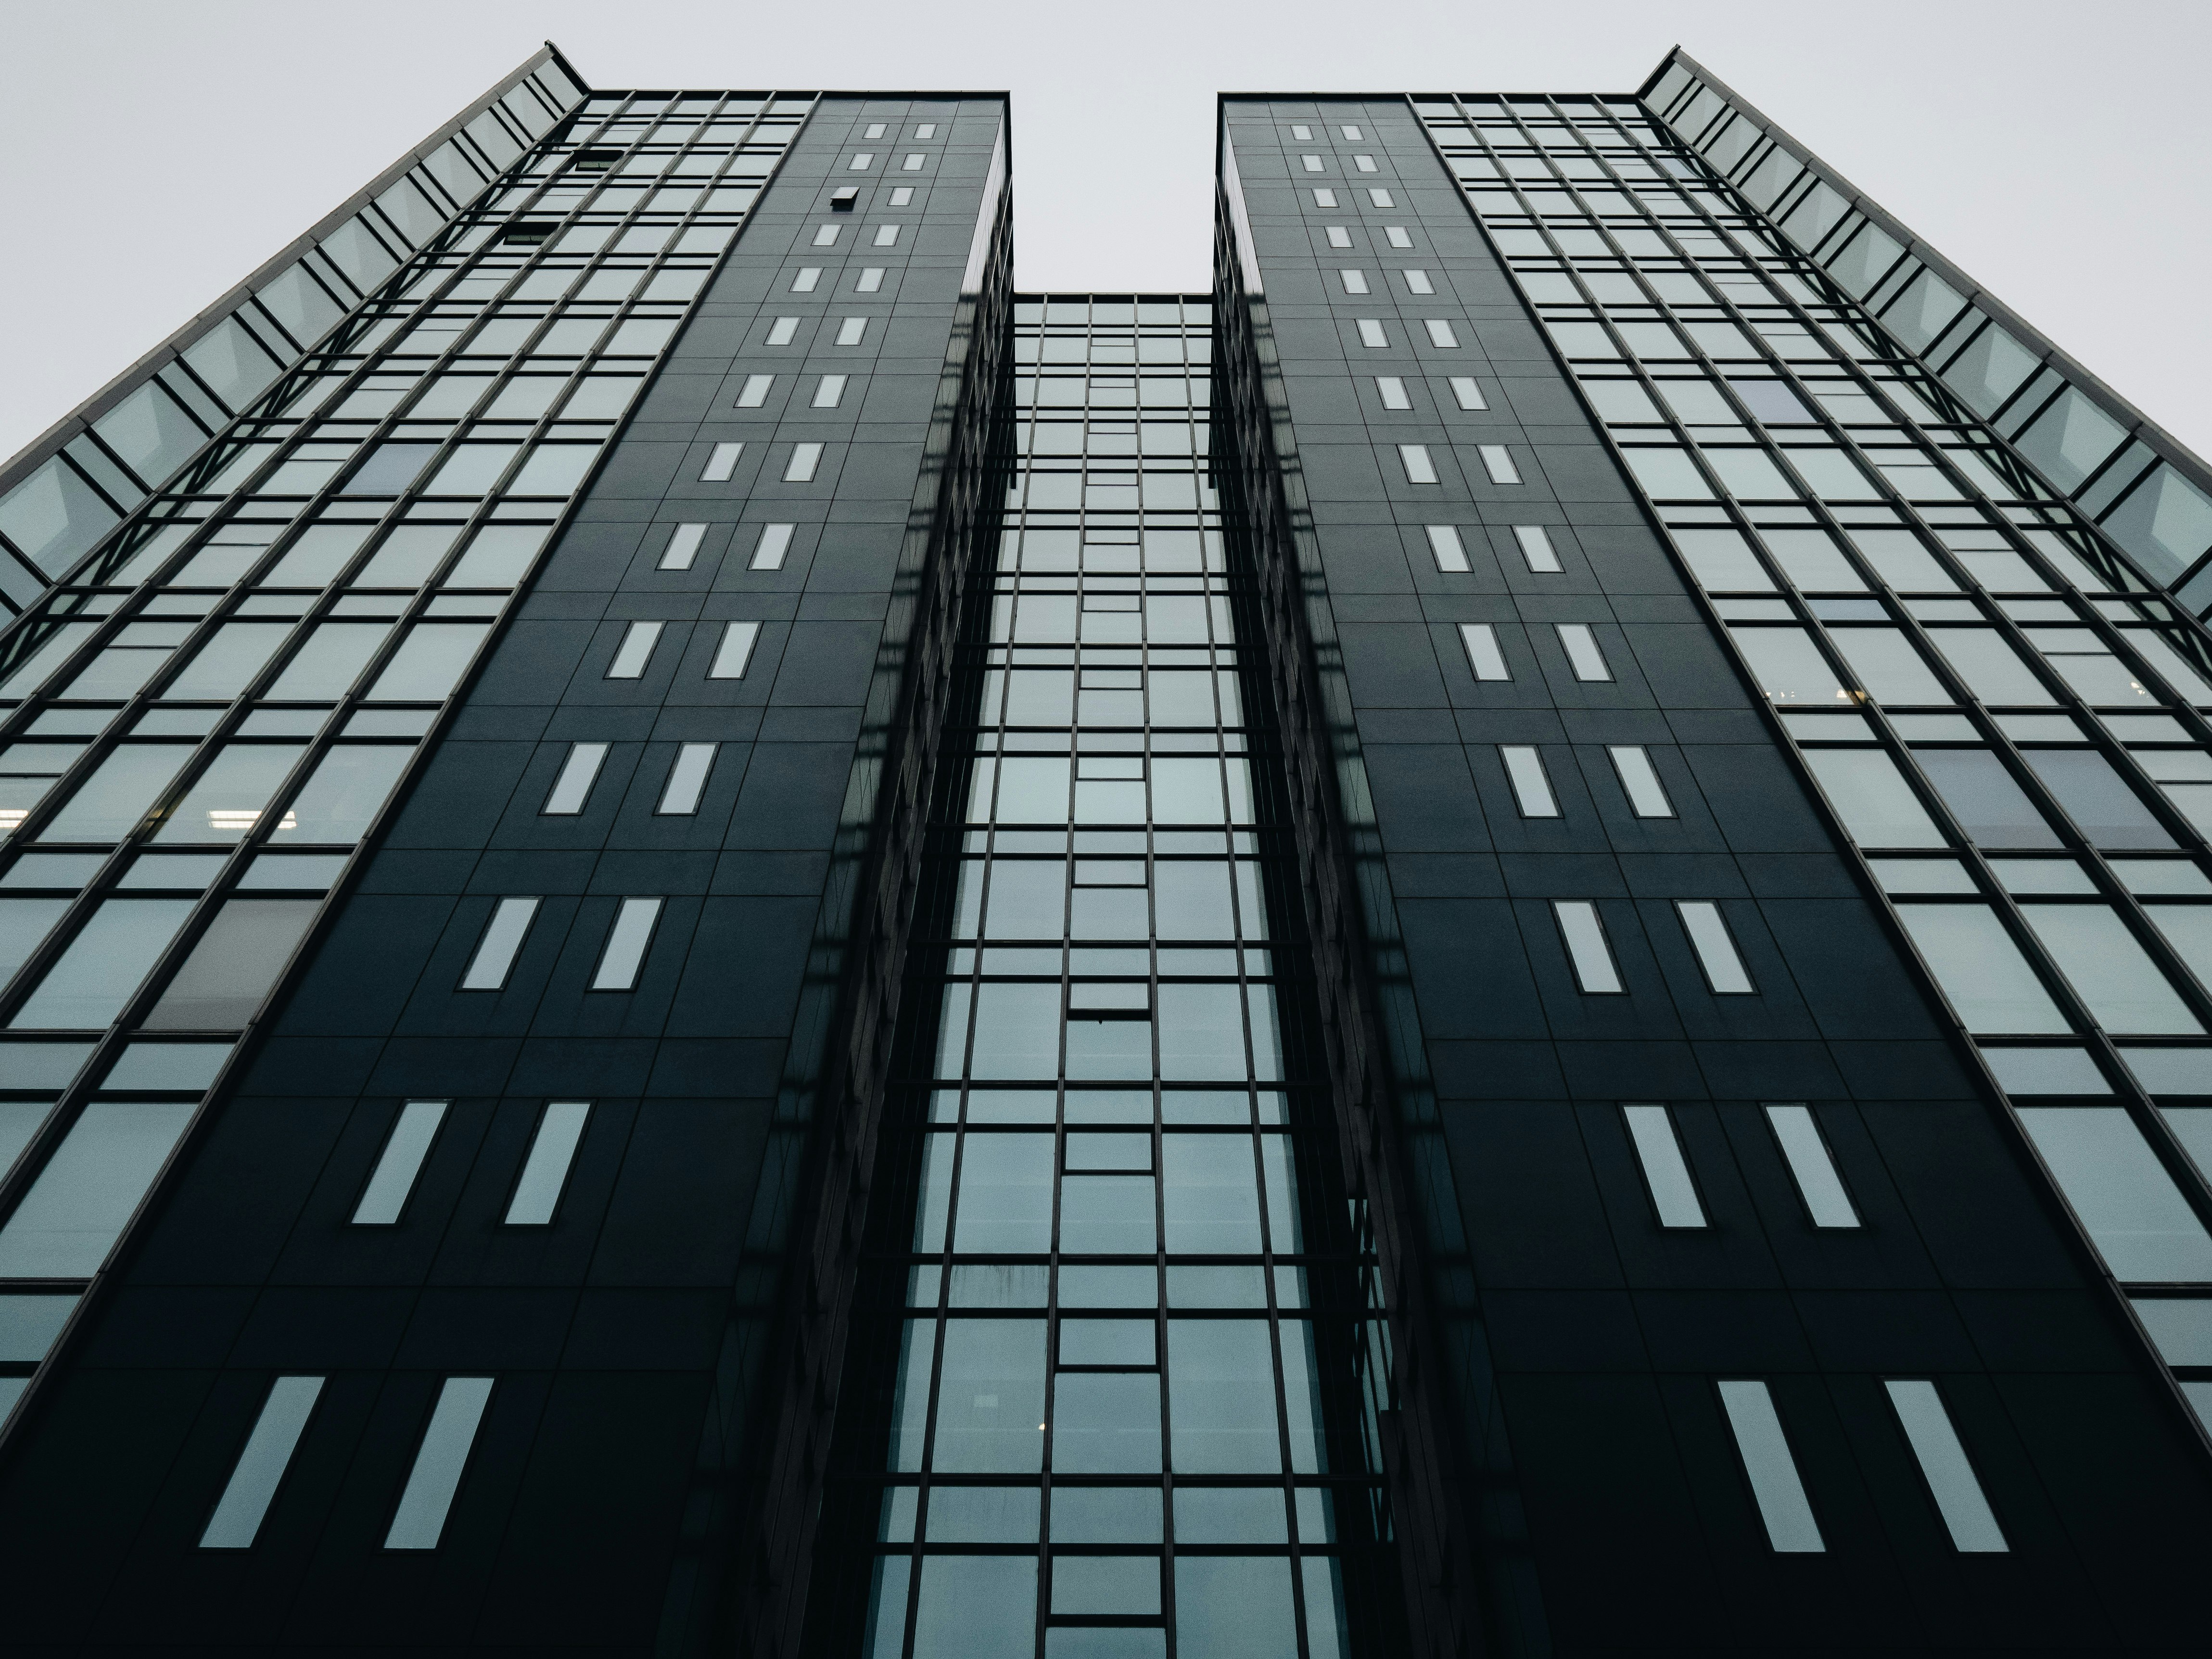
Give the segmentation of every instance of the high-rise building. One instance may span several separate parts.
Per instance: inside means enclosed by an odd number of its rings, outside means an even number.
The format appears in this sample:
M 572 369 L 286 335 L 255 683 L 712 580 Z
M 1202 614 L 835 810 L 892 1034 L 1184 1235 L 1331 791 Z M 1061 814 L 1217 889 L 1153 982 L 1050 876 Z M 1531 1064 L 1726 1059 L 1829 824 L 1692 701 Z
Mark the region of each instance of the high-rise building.
M 1211 294 L 1016 294 L 1008 100 L 995 93 L 595 91 L 549 46 L 0 472 L 0 1549 L 11 1653 L 510 1651 L 910 1659 L 1368 1659 L 1368 1656 L 2197 1651 L 2212 1499 L 2212 477 L 2204 465 L 1679 52 L 1633 93 L 1224 97 Z

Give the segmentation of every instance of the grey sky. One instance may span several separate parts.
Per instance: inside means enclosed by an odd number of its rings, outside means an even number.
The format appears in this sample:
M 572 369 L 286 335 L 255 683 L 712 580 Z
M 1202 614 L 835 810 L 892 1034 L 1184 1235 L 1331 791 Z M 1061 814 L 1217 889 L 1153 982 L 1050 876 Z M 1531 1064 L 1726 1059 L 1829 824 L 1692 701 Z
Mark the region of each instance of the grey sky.
M 1565 0 L 1531 3 L 1205 4 L 1144 0 L 1083 8 L 994 0 L 835 5 L 387 0 L 370 8 L 310 0 L 0 0 L 0 457 L 19 448 L 550 37 L 595 86 L 1005 88 L 1013 93 L 1018 282 L 1026 289 L 1194 289 L 1207 286 L 1213 94 L 1220 90 L 1632 90 L 1676 40 L 2186 443 L 2212 451 L 2203 272 L 2212 248 L 2212 118 L 2198 83 L 2212 40 L 2212 9 L 2199 3 L 1855 3 L 1848 7 Z

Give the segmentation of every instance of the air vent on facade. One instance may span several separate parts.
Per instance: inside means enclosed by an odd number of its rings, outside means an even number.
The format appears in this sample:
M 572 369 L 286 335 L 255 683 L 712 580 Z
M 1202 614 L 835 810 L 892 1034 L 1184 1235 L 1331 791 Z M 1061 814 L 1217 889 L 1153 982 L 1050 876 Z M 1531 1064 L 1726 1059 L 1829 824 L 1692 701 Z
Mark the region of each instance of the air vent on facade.
M 621 150 L 610 148 L 587 148 L 578 152 L 574 163 L 574 171 L 589 173 L 602 173 L 611 169 L 621 158 Z
M 557 221 L 538 219 L 519 219 L 509 222 L 498 239 L 504 246 L 538 246 L 546 241 L 558 228 Z
M 851 211 L 854 208 L 857 198 L 857 186 L 844 186 L 833 191 L 830 200 L 832 210 L 837 211 Z

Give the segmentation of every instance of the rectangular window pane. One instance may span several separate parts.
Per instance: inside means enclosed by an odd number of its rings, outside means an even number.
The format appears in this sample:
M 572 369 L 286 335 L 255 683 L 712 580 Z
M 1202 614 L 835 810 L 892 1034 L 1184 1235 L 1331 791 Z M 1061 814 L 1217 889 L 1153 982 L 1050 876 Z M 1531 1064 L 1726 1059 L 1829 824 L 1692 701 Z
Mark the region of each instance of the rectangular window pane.
M 450 1103 L 441 1100 L 415 1100 L 404 1103 L 352 1217 L 353 1224 L 385 1225 L 397 1224 Z
M 680 746 L 655 811 L 659 815 L 690 815 L 696 812 L 700 797 L 711 770 L 719 744 L 709 743 L 686 743 Z
M 758 408 L 763 406 L 775 380 L 773 374 L 748 374 L 734 405 L 739 408 Z
M 1507 447 L 1503 445 L 1480 445 L 1478 450 L 1487 476 L 1491 482 L 1500 484 L 1520 484 L 1522 481 L 1522 476 Z
M 1335 193 L 1332 188 L 1316 188 L 1313 191 L 1316 205 L 1324 208 L 1335 208 L 1338 204 Z
M 896 224 L 884 224 L 877 227 L 874 236 L 874 246 L 891 246 L 896 244 L 901 228 Z
M 2008 1547 L 1933 1381 L 1887 1380 L 1886 1389 L 1956 1548 L 1962 1553 L 2007 1553 Z
M 825 224 L 817 228 L 813 240 L 813 246 L 833 246 L 837 240 L 841 227 L 834 224 Z
M 762 625 L 758 622 L 744 621 L 726 623 L 708 678 L 717 679 L 736 679 L 744 678 Z
M 1413 245 L 1410 234 L 1406 227 L 1395 225 L 1384 227 L 1389 245 L 1395 248 L 1411 248 Z
M 544 1225 L 551 1223 L 589 1115 L 589 1102 L 552 1102 L 544 1108 L 503 1221 L 509 1225 Z
M 1488 623 L 1463 623 L 1459 625 L 1462 641 L 1475 678 L 1478 681 L 1507 681 L 1511 678 L 1497 639 L 1494 625 Z
M 657 621 L 636 621 L 629 623 L 605 674 L 606 678 L 636 679 L 643 675 L 665 624 Z
M 1381 208 L 1390 208 L 1395 205 L 1390 191 L 1386 188 L 1370 187 L 1367 192 L 1371 205 Z
M 9 1024 L 20 1029 L 87 1029 L 111 1024 L 180 928 L 193 907 L 191 901 L 139 899 L 106 901 L 81 928 Z
M 868 321 L 866 316 L 851 316 L 842 319 L 835 343 L 841 346 L 855 345 L 861 343 L 864 338 Z
M 1709 901 L 1677 901 L 1677 908 L 1683 926 L 1713 991 L 1717 994 L 1748 994 L 1755 990 L 1717 905 Z
M 627 898 L 623 901 L 591 986 L 595 990 L 627 991 L 633 989 L 664 901 L 658 898 Z
M 783 477 L 784 482 L 811 482 L 815 478 L 824 447 L 821 442 L 794 443 Z
M 1341 269 L 1339 273 L 1343 291 L 1349 295 L 1361 295 L 1370 293 L 1368 281 L 1364 272 L 1354 269 Z
M 1471 376 L 1454 376 L 1449 378 L 1449 384 L 1458 407 L 1465 410 L 1485 410 L 1489 407 L 1476 380 Z
M 1720 1382 L 1717 1389 L 1772 1547 L 1778 1553 L 1822 1553 L 1825 1546 L 1765 1382 L 1745 1380 Z
M 926 161 L 925 153 L 908 153 L 904 156 L 902 165 L 902 170 L 912 171 L 921 171 Z
M 731 480 L 744 446 L 742 442 L 717 442 L 714 447 L 707 464 L 701 475 L 701 482 L 723 482 Z
M 2142 1282 L 2198 1282 L 2212 1280 L 2212 1238 L 2126 1111 L 2116 1107 L 2035 1108 L 2021 1109 L 2020 1118 L 2085 1229 L 2118 1279 Z
M 787 522 L 763 526 L 748 568 L 756 570 L 774 570 L 782 568 L 796 526 Z
M 1370 319 L 1357 319 L 1357 327 L 1363 346 L 1370 349 L 1386 349 L 1389 343 L 1381 320 Z
M 275 1381 L 198 1545 L 204 1549 L 246 1549 L 252 1546 L 309 1419 L 325 1378 L 319 1376 L 280 1376 Z
M 1596 994 L 1620 994 L 1624 990 L 1595 905 L 1588 901 L 1561 901 L 1553 902 L 1555 917 L 1583 992 Z
M 874 293 L 881 290 L 886 268 L 881 267 L 865 267 L 861 270 L 856 283 L 854 291 L 858 293 Z
M 386 1549 L 428 1550 L 437 1546 L 494 1382 L 489 1377 L 450 1377 L 445 1381 L 384 1543 Z
M 496 990 L 503 988 L 513 963 L 541 901 L 534 897 L 504 897 L 498 902 L 459 986 L 462 990 Z
M 1983 905 L 1900 904 L 1898 916 L 1968 1030 L 1978 1035 L 2053 1033 L 2070 1029 L 2033 970 L 1993 912 Z
M 1390 410 L 1410 410 L 1412 405 L 1401 376 L 1376 377 L 1376 384 L 1383 408 Z
M 1513 532 L 1528 568 L 1534 574 L 1554 574 L 1561 571 L 1562 567 L 1545 526 L 1515 526 Z
M 1425 320 L 1424 325 L 1432 346 L 1443 349 L 1457 349 L 1459 343 L 1452 325 L 1448 319 L 1431 319 Z
M 574 743 L 540 812 L 545 815 L 574 815 L 581 812 L 610 747 L 606 743 Z
M 1522 817 L 1555 817 L 1560 815 L 1538 750 L 1533 746 L 1502 745 L 1499 752 Z
M 1644 747 L 1620 744 L 1609 747 L 1607 751 L 1635 815 L 1648 817 L 1671 817 L 1676 814 Z
M 810 293 L 815 290 L 822 273 L 822 267 L 805 267 L 799 270 L 794 277 L 790 291 L 796 293 Z
M 176 1030 L 235 1030 L 244 1027 L 269 994 L 321 906 L 313 900 L 266 900 L 240 897 L 226 902 L 143 1019 L 147 1028 Z
M 1610 681 L 1613 678 L 1589 625 L 1577 623 L 1555 624 L 1558 636 L 1577 679 L 1584 682 Z
M 85 1278 L 97 1271 L 164 1163 L 196 1108 L 190 1103 L 96 1102 L 88 1104 L 0 1231 L 0 1278 Z
M 1332 225 L 1326 227 L 1328 244 L 1334 248 L 1350 248 L 1353 244 L 1347 228 L 1343 226 Z
M 686 570 L 691 568 L 708 527 L 704 523 L 679 523 L 674 527 L 658 566 L 662 570 Z
M 1415 295 L 1432 295 L 1435 291 L 1430 276 L 1425 270 L 1414 268 L 1403 270 L 1401 274 L 1407 290 Z
M 775 318 L 763 343 L 771 346 L 787 345 L 793 343 L 801 319 L 795 316 Z M 749 377 L 747 386 L 749 391 L 753 379 L 772 380 L 772 377 Z M 744 404 L 741 398 L 740 406 L 748 406 Z
M 1401 444 L 1397 448 L 1407 482 L 1419 484 L 1438 483 L 1438 477 L 1427 446 L 1421 444 Z
M 1808 1108 L 1801 1104 L 1767 1105 L 1765 1112 L 1815 1226 L 1852 1229 L 1862 1224 Z
M 817 389 L 812 400 L 811 407 L 834 409 L 840 405 L 848 378 L 845 374 L 823 374 L 819 378 Z
M 1666 1227 L 1705 1227 L 1707 1224 L 1701 1202 L 1667 1109 L 1662 1104 L 1626 1105 L 1621 1109 L 1661 1224 Z
M 1446 572 L 1467 572 L 1470 568 L 1460 533 L 1455 526 L 1431 525 L 1425 527 L 1425 532 L 1437 570 Z

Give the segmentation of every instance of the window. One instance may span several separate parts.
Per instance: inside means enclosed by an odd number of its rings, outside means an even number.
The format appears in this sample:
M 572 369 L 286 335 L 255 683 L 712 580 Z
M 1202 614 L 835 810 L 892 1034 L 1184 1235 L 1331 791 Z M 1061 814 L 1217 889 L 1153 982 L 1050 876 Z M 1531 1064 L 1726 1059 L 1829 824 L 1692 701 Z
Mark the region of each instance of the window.
M 1656 1104 L 1624 1104 L 1622 1113 L 1660 1224 L 1668 1228 L 1703 1228 L 1709 1224 L 1667 1107 Z
M 1554 574 L 1561 572 L 1562 567 L 1545 527 L 1540 526 L 1515 526 L 1512 532 L 1528 568 L 1534 574 Z
M 801 319 L 797 316 L 776 317 L 765 337 L 764 343 L 769 346 L 781 346 L 792 343 Z M 748 390 L 751 383 L 750 378 L 747 383 Z
M 1347 295 L 1364 295 L 1370 292 L 1367 278 L 1363 271 L 1354 269 L 1341 269 L 1339 273 L 1343 290 Z
M 842 319 L 835 343 L 841 346 L 858 345 L 863 341 L 868 321 L 866 316 L 849 316 Z
M 1595 905 L 1589 901 L 1554 901 L 1553 908 L 1581 991 L 1594 994 L 1617 994 L 1624 991 Z
M 2126 1112 L 2118 1107 L 2022 1108 L 2018 1115 L 2062 1191 L 2117 1279 L 2141 1282 L 2201 1282 L 2212 1279 L 2212 1239 L 2180 1190 Z
M 927 140 L 934 137 L 937 129 L 937 123 L 918 124 L 914 137 L 919 140 Z
M 734 405 L 739 408 L 759 408 L 763 406 L 775 380 L 772 374 L 748 374 Z
M 565 816 L 580 814 L 610 747 L 605 742 L 574 742 L 541 810 L 542 815 Z
M 1432 295 L 1435 291 L 1430 276 L 1425 269 L 1410 268 L 1401 270 L 1401 276 L 1409 293 L 1423 295 Z
M 1449 320 L 1439 319 L 1425 319 L 1424 325 L 1432 345 L 1440 349 L 1456 349 L 1459 344 L 1455 330 Z
M 1453 526 L 1425 526 L 1425 532 L 1437 568 L 1443 572 L 1467 572 L 1470 568 L 1458 529 Z
M 494 1384 L 489 1377 L 448 1377 L 443 1384 L 385 1540 L 385 1548 L 397 1550 L 429 1550 L 436 1547 Z
M 1363 173 L 1372 173 L 1379 171 L 1372 155 L 1355 154 L 1353 160 L 1357 170 Z
M 1358 319 L 1356 325 L 1363 346 L 1369 349 L 1387 349 L 1389 343 L 1380 319 Z
M 633 989 L 664 902 L 661 898 L 623 898 L 592 981 L 591 989 L 626 992 Z
M 1899 918 L 1968 1030 L 1978 1034 L 2056 1033 L 2069 1028 L 2032 967 L 1996 915 L 1985 905 L 1905 903 L 1897 906 Z
M 774 570 L 782 568 L 796 526 L 787 523 L 763 525 L 748 567 L 756 570 Z
M 191 1103 L 102 1100 L 86 1106 L 0 1231 L 0 1279 L 82 1279 L 98 1271 L 175 1146 L 195 1108 Z
M 1421 444 L 1402 444 L 1396 447 L 1407 482 L 1418 484 L 1437 483 L 1439 479 L 1427 446 Z
M 1362 142 L 1362 130 L 1358 125 L 1346 125 L 1340 127 L 1343 139 L 1351 142 Z
M 655 809 L 656 815 L 693 815 L 697 811 L 699 800 L 709 775 L 720 745 L 708 742 L 681 744 Z
M 1933 1381 L 1891 1379 L 1884 1386 L 1955 1547 L 1961 1553 L 2008 1553 L 2009 1548 Z
M 799 270 L 794 277 L 790 291 L 795 293 L 811 293 L 815 291 L 822 274 L 822 267 L 805 267 Z
M 890 195 L 889 206 L 894 209 L 902 208 L 911 204 L 914 194 L 914 186 L 902 185 L 892 189 Z
M 1460 629 L 1462 643 L 1477 681 L 1509 681 L 1511 678 L 1497 639 L 1494 625 L 1488 623 L 1461 623 Z
M 811 406 L 819 409 L 824 408 L 834 409 L 840 405 L 848 378 L 845 374 L 825 374 L 819 378 Z
M 1608 747 L 1607 752 L 1634 814 L 1640 817 L 1673 817 L 1675 812 L 1644 746 L 1616 745 Z
M 498 902 L 460 981 L 461 990 L 503 990 L 514 963 L 541 901 L 534 897 L 505 897 Z
M 864 267 L 855 284 L 855 293 L 872 293 L 880 291 L 886 269 L 882 267 Z
M 1402 378 L 1395 376 L 1376 377 L 1376 384 L 1383 407 L 1387 410 L 1411 410 L 1412 404 Z
M 1862 1224 L 1808 1107 L 1802 1104 L 1768 1104 L 1764 1110 L 1814 1225 L 1822 1228 L 1856 1228 Z
M 1316 188 L 1313 192 L 1316 206 L 1327 209 L 1333 209 L 1338 206 L 1336 194 L 1333 189 L 1324 188 Z
M 874 234 L 873 245 L 879 247 L 896 246 L 902 228 L 896 223 L 886 223 L 877 227 Z
M 835 224 L 824 224 L 817 228 L 813 239 L 813 246 L 831 246 L 836 243 L 842 227 Z
M 715 656 L 708 675 L 710 679 L 743 679 L 760 629 L 760 623 L 755 620 L 726 623 Z
M 872 167 L 875 155 L 871 152 L 858 152 L 854 155 L 848 163 L 848 171 L 864 171 Z
M 404 1104 L 350 1219 L 355 1225 L 391 1225 L 398 1221 L 450 1103 L 441 1100 L 410 1100 Z
M 1367 192 L 1370 204 L 1379 208 L 1391 208 L 1396 205 L 1389 189 L 1370 186 Z
M 1389 245 L 1395 248 L 1411 248 L 1413 245 L 1413 240 L 1407 228 L 1402 226 L 1387 226 L 1385 229 Z
M 1719 1382 L 1723 1406 L 1772 1548 L 1778 1553 L 1824 1553 L 1825 1546 L 1766 1384 L 1752 1379 Z
M 1715 994 L 1749 994 L 1756 992 L 1717 904 L 1710 901 L 1678 901 L 1676 906 L 1682 925 Z
M 311 1416 L 325 1378 L 319 1376 L 295 1376 L 276 1377 L 198 1544 L 204 1549 L 246 1549 L 252 1547 Z
M 1589 624 L 1555 623 L 1556 633 L 1577 679 L 1584 682 L 1606 682 L 1613 678 Z
M 544 1109 L 503 1220 L 507 1225 L 544 1225 L 551 1223 L 590 1113 L 588 1102 L 552 1102 Z
M 701 482 L 726 482 L 732 478 L 744 447 L 743 442 L 717 442 L 714 446 L 708 461 L 700 477 Z
M 1489 480 L 1494 483 L 1507 485 L 1518 484 L 1522 482 L 1522 476 L 1507 447 L 1503 445 L 1480 445 L 1478 450 Z
M 1304 170 L 1310 173 L 1319 173 L 1324 170 L 1322 157 L 1316 154 L 1305 154 L 1301 156 L 1301 161 Z
M 1463 410 L 1486 410 L 1489 407 L 1476 380 L 1470 376 L 1453 376 L 1449 380 L 1457 406 Z
M 692 567 L 708 527 L 705 523 L 680 523 L 674 526 L 657 568 L 663 570 L 688 570 Z
M 1334 248 L 1349 248 L 1353 245 L 1347 228 L 1340 225 L 1332 225 L 1326 228 L 1328 245 Z
M 635 679 L 642 677 L 665 623 L 657 621 L 634 621 L 629 623 L 605 673 L 606 679 Z
M 874 123 L 867 125 L 863 134 L 864 138 L 871 140 L 880 139 L 885 136 L 887 126 L 883 123 Z
M 1561 816 L 1538 749 L 1525 745 L 1500 745 L 1499 752 L 1521 815 L 1523 818 L 1555 817 Z
M 784 482 L 811 482 L 815 478 L 824 447 L 821 442 L 794 443 L 783 475 Z

